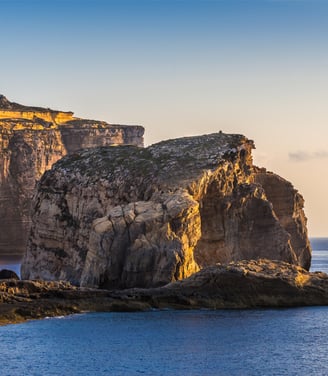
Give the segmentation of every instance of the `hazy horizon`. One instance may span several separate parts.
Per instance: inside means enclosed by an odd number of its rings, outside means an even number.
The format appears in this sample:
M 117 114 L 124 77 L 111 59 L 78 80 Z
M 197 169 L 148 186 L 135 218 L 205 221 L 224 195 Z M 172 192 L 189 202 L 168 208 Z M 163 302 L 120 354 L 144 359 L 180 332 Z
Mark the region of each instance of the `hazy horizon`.
M 310 237 L 328 236 L 328 202 L 326 195 L 328 151 L 327 136 L 328 53 L 326 48 L 328 3 L 321 0 L 161 0 L 48 0 L 0 0 L 1 23 L 0 36 L 2 52 L 0 93 L 15 102 L 73 112 L 79 117 L 104 120 L 110 123 L 139 124 L 145 127 L 145 143 L 150 144 L 164 139 L 222 131 L 226 133 L 240 133 L 255 141 L 254 163 L 278 174 L 292 182 L 304 197 Z

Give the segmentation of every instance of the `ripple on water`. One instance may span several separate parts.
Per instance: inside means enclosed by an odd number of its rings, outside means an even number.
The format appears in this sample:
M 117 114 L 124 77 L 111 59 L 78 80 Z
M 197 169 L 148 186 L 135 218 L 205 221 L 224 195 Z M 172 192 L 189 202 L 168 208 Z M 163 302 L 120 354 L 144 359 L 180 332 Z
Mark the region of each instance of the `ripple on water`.
M 217 311 L 155 311 L 143 313 L 92 313 L 32 322 L 0 328 L 1 339 L 0 346 L 2 375 L 88 375 L 92 374 L 101 375 L 248 375 L 301 375 L 305 374 L 318 375 L 328 374 L 328 367 L 326 359 L 328 320 L 328 307 L 308 307 L 296 309 L 265 310 Z

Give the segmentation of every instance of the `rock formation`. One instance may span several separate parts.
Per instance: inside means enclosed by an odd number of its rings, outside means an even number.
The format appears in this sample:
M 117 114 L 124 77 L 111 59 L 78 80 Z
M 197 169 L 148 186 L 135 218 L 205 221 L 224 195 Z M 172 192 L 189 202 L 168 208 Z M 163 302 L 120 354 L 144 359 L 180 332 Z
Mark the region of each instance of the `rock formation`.
M 229 135 L 221 133 L 164 141 L 146 148 L 131 146 L 104 147 L 81 151 L 62 159 L 43 175 L 34 200 L 32 218 L 33 223 L 21 272 L 23 279 L 66 280 L 76 285 L 110 288 L 149 287 L 159 286 L 188 277 L 204 267 L 238 260 L 263 258 L 286 261 L 306 268 L 310 266 L 311 252 L 306 229 L 306 219 L 303 212 L 303 199 L 290 183 L 275 175 L 253 166 L 251 153 L 253 142 L 240 135 Z
M 115 292 L 110 296 L 115 296 L 138 302 L 148 303 L 152 308 L 176 308 L 183 309 L 198 308 L 221 309 L 242 309 L 260 307 L 286 307 L 324 305 L 328 305 L 328 274 L 320 272 L 311 273 L 298 266 L 280 261 L 274 261 L 263 259 L 232 262 L 226 265 L 219 264 L 205 268 L 186 279 L 174 282 L 158 288 L 144 289 L 132 289 Z
M 45 171 L 51 168 L 54 163 L 66 154 L 71 154 L 79 149 L 114 144 L 130 144 L 143 146 L 143 128 L 139 126 L 111 125 L 104 122 L 74 118 L 72 112 L 65 112 L 42 108 L 25 106 L 8 101 L 4 96 L 0 95 L 0 224 L 1 228 L 0 237 L 0 255 L 11 257 L 16 256 L 21 257 L 25 251 L 27 236 L 30 223 L 30 204 L 36 183 Z
M 162 287 L 145 289 L 135 289 L 110 291 L 100 289 L 78 288 L 62 281 L 22 281 L 12 280 L 0 281 L 0 325 L 28 320 L 88 311 L 141 311 L 153 309 L 197 309 L 201 308 L 216 309 L 236 309 L 262 307 L 289 307 L 317 305 L 328 305 L 328 275 L 320 272 L 310 273 L 300 267 L 282 262 L 275 262 L 261 259 L 256 261 L 243 261 L 231 263 L 227 265 L 218 265 L 207 267 L 184 280 L 174 282 Z

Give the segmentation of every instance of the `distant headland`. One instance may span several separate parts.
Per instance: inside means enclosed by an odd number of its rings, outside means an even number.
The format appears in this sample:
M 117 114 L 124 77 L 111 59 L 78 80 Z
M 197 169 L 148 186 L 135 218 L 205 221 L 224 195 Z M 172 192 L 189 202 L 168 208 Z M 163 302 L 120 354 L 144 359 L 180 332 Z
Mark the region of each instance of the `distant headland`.
M 0 95 L 0 223 L 2 230 L 0 234 L 0 257 L 21 259 L 24 253 L 30 224 L 30 206 L 36 183 L 45 171 L 49 170 L 55 162 L 64 156 L 86 148 L 116 144 L 128 144 L 143 146 L 143 140 L 144 128 L 140 126 L 114 125 L 101 121 L 82 119 L 73 116 L 73 112 L 56 111 L 48 108 L 26 106 L 9 101 L 5 96 Z

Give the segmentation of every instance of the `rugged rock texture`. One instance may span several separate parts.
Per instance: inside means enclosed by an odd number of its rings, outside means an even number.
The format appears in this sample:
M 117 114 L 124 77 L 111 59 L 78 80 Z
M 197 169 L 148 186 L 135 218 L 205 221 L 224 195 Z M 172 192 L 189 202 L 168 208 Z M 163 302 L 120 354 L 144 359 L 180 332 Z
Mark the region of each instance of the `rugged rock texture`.
M 145 149 L 131 146 L 108 147 L 82 151 L 59 161 L 41 179 L 35 198 L 33 212 L 33 225 L 28 244 L 28 249 L 22 265 L 22 277 L 28 279 L 67 280 L 77 285 L 107 288 L 154 287 L 187 277 L 207 266 L 239 260 L 265 258 L 285 261 L 306 267 L 310 264 L 311 252 L 306 232 L 306 221 L 302 208 L 302 198 L 291 185 L 283 179 L 253 167 L 251 153 L 253 142 L 240 135 L 217 134 L 172 140 L 153 145 Z
M 45 317 L 89 311 L 136 311 L 154 309 L 194 309 L 203 308 L 216 309 L 268 307 L 288 307 L 318 305 L 328 305 L 328 275 L 320 272 L 310 273 L 299 267 L 282 262 L 274 262 L 266 260 L 234 262 L 228 265 L 218 265 L 207 267 L 185 280 L 174 282 L 162 287 L 146 289 L 134 289 L 114 291 L 88 289 L 75 287 L 66 282 L 23 281 L 11 280 L 0 282 L 0 325 Z
M 60 131 L 57 129 L 41 129 L 35 130 L 36 123 L 28 120 L 22 120 L 18 123 L 23 127 L 16 131 L 17 121 L 11 119 L 9 120 L 0 120 L 0 225 L 1 229 L 0 236 L 0 255 L 9 257 L 18 256 L 22 257 L 26 247 L 26 243 L 30 222 L 30 206 L 35 187 L 36 181 L 39 180 L 45 170 L 50 169 L 53 164 L 66 153 L 63 145 L 61 141 Z
M 66 154 L 74 153 L 77 149 L 114 144 L 130 144 L 143 146 L 143 128 L 139 126 L 111 125 L 104 122 L 74 118 L 72 112 L 55 111 L 37 107 L 29 107 L 8 101 L 5 97 L 0 95 L 0 225 L 1 229 L 0 236 L 0 257 L 11 257 L 16 256 L 21 258 L 25 250 L 28 231 L 30 224 L 30 204 L 36 183 L 45 171 L 51 168 L 54 163 Z
M 311 273 L 298 266 L 280 261 L 274 261 L 263 259 L 256 260 L 233 262 L 227 265 L 216 265 L 205 268 L 186 279 L 168 284 L 162 287 L 150 289 L 132 289 L 116 292 L 116 296 L 147 303 L 152 307 L 159 308 L 182 308 L 239 309 L 261 307 L 288 307 L 318 305 L 328 305 L 328 274 L 319 272 Z

